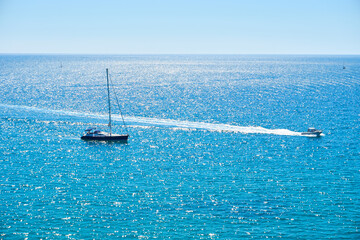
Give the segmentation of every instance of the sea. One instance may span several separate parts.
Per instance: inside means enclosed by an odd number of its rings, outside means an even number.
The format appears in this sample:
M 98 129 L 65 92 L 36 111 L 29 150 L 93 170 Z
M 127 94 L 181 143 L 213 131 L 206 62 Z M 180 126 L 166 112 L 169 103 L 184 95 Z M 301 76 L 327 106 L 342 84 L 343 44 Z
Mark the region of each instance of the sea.
M 356 55 L 31 55 L 1 54 L 0 62 L 0 239 L 269 239 L 360 239 L 360 56 Z M 128 142 L 104 142 L 84 141 L 80 139 L 86 128 L 93 126 L 108 132 L 108 103 L 106 81 L 106 68 L 110 72 L 113 133 L 130 135 Z M 311 126 L 324 131 L 320 137 L 307 137 L 300 135 Z

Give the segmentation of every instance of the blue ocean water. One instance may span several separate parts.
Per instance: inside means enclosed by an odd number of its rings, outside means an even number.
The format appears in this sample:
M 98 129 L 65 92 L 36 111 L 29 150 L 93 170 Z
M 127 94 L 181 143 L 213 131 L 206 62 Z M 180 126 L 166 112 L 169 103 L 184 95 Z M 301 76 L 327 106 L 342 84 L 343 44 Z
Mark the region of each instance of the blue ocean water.
M 222 55 L 57 55 L 0 55 L 0 130 L 0 239 L 7 239 L 218 239 L 255 239 L 274 238 L 297 239 L 360 239 L 360 56 Z M 128 143 L 85 142 L 79 139 L 86 127 L 95 125 L 107 130 L 106 68 L 108 67 L 130 135 Z M 310 139 L 299 134 L 311 126 L 324 130 L 324 136 Z M 124 133 L 119 114 L 114 107 L 115 132 Z

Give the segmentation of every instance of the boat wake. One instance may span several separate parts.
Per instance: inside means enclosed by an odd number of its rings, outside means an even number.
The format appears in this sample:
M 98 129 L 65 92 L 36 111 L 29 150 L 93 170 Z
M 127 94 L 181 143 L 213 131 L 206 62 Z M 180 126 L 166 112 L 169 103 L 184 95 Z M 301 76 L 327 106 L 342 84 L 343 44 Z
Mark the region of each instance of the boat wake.
M 185 121 L 166 119 L 152 118 L 144 117 L 128 116 L 124 116 L 125 121 L 128 126 L 133 127 L 164 127 L 173 129 L 190 130 L 200 130 L 222 132 L 230 132 L 246 134 L 271 134 L 276 135 L 297 136 L 301 136 L 301 133 L 293 131 L 286 129 L 270 129 L 257 126 L 251 126 L 247 127 L 227 124 L 222 124 L 199 122 Z M 0 104 L 0 107 L 10 108 L 15 109 L 45 113 L 61 115 L 66 116 L 71 116 L 83 118 L 99 119 L 104 120 L 108 119 L 107 115 L 88 113 L 68 111 L 58 110 L 52 110 L 25 106 Z M 118 121 L 122 121 L 121 116 L 119 115 L 113 115 L 113 120 Z
M 292 131 L 285 129 L 269 129 L 261 127 L 246 127 L 227 124 L 219 124 L 200 122 L 184 121 L 165 119 L 152 118 L 136 117 L 126 117 L 125 120 L 126 122 L 136 124 L 141 124 L 147 126 L 156 126 L 167 127 L 176 129 L 193 130 L 201 130 L 221 132 L 233 132 L 247 134 L 270 134 L 279 135 L 298 136 L 302 133 Z M 121 120 L 118 116 L 116 120 Z

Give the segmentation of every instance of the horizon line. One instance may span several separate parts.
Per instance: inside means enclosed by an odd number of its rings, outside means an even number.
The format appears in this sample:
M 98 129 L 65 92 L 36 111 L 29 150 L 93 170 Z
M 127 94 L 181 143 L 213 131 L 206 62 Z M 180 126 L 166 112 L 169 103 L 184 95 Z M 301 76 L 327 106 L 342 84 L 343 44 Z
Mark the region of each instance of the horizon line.
M 359 56 L 360 54 L 360 53 L 35 53 L 37 52 L 31 53 L 1 53 L 0 51 L 0 55 L 65 55 L 110 55 L 108 56 L 115 55 L 140 55 L 138 56 L 145 55 L 297 55 L 299 56 L 304 55 L 325 56 Z

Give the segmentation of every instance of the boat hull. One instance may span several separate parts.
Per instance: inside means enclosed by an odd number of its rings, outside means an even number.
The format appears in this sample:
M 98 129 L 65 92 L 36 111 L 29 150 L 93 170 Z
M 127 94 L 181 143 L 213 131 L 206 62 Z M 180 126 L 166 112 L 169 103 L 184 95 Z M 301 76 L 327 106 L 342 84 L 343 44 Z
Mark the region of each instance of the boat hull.
M 127 135 L 121 135 L 103 136 L 89 136 L 85 135 L 81 137 L 82 140 L 91 141 L 127 141 L 129 136 L 129 135 L 125 134 Z
M 311 137 L 320 137 L 322 132 L 318 131 L 320 132 L 302 132 L 301 135 Z

